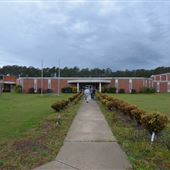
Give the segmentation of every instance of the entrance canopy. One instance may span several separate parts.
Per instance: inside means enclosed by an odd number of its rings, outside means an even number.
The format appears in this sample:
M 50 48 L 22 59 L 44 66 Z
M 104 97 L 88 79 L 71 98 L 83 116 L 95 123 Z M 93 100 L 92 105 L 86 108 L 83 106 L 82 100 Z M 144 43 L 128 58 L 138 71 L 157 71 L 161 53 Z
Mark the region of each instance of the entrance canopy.
M 79 79 L 81 80 L 68 80 L 68 84 L 69 82 L 70 84 L 73 83 L 109 83 L 112 81 L 110 80 L 99 80 L 93 79 L 95 80 L 89 79 L 81 79 L 83 80 Z
M 81 85 L 84 84 L 82 85 L 87 85 L 91 84 L 92 85 L 96 85 L 97 83 L 98 87 L 100 93 L 101 91 L 101 85 L 103 84 L 107 84 L 111 83 L 111 80 L 102 79 L 88 78 L 90 79 L 87 78 L 85 79 L 80 79 L 68 80 L 68 84 L 77 84 L 77 92 L 79 92 L 80 88 Z

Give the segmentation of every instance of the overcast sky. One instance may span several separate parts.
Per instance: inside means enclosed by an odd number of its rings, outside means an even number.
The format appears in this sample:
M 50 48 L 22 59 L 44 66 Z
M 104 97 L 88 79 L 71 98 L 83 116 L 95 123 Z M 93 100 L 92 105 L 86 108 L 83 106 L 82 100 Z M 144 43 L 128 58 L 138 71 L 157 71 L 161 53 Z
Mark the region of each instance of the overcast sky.
M 96 67 L 103 68 L 110 68 L 114 70 L 136 69 L 140 68 L 151 69 L 160 66 L 170 66 L 170 1 L 165 0 L 157 1 L 104 1 L 91 0 L 53 1 L 38 1 L 34 0 L 30 1 L 0 0 L 0 66 L 17 64 L 20 65 L 40 67 L 42 58 L 44 61 L 44 67 L 58 66 L 58 60 L 60 57 L 61 67 L 72 67 L 77 66 L 81 68 L 87 67 L 92 68 Z

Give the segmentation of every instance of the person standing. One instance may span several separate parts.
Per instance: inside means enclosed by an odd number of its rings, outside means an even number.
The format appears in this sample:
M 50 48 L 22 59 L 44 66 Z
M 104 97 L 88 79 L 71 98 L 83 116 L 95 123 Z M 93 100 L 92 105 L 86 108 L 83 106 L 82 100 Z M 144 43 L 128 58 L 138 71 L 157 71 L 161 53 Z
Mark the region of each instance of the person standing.
M 96 91 L 94 87 L 92 90 L 92 99 L 95 100 L 95 93 Z
M 84 91 L 84 95 L 86 103 L 88 103 L 90 96 L 90 91 L 87 87 Z

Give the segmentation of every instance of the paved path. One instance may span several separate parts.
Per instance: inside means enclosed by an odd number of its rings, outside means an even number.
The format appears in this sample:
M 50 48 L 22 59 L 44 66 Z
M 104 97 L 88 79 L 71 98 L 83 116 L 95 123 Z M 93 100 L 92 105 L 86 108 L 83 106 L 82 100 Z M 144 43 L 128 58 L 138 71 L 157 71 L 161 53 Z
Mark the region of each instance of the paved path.
M 94 170 L 98 169 L 103 170 L 125 170 L 129 168 L 130 164 L 125 154 L 121 149 L 117 143 L 115 138 L 112 133 L 107 123 L 96 102 L 92 100 L 88 103 L 83 102 L 78 113 L 73 122 L 62 147 L 60 151 L 55 160 L 40 167 L 33 170 L 90 170 Z

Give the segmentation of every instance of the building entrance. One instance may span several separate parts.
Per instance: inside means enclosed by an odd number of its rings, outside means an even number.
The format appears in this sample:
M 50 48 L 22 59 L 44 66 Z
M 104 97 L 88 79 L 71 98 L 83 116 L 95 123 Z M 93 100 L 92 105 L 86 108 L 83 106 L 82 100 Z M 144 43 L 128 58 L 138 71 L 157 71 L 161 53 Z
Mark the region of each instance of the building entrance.
M 85 88 L 92 89 L 92 88 L 98 90 L 99 88 L 99 83 L 80 83 L 79 87 L 80 85 L 80 89 L 82 92 Z

